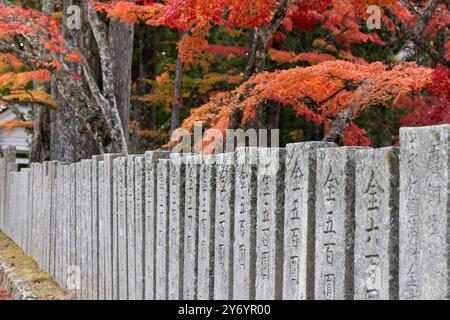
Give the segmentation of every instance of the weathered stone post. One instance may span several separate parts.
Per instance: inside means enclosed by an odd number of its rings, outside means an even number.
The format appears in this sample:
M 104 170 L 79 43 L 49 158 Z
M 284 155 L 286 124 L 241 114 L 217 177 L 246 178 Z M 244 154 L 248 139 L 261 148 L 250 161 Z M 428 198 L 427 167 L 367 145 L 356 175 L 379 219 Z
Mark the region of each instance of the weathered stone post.
M 185 200 L 184 239 L 184 245 L 183 278 L 183 299 L 188 300 L 197 300 L 197 274 L 198 268 L 197 264 L 198 260 L 198 237 L 199 203 L 199 186 L 200 156 L 194 155 L 190 155 L 186 157 Z
M 166 159 L 170 156 L 168 152 L 147 152 L 145 155 L 145 197 L 144 246 L 145 250 L 144 255 L 144 293 L 145 300 L 154 300 L 155 296 L 155 292 L 156 256 L 157 215 L 158 211 L 157 194 L 158 185 L 157 166 L 159 160 Z
M 283 269 L 283 235 L 284 213 L 284 184 L 285 162 L 285 150 L 274 148 L 258 148 L 258 166 L 257 189 L 257 241 L 256 246 L 257 250 L 256 275 L 256 299 L 261 300 L 273 300 L 282 298 Z
M 115 170 L 114 165 L 114 159 L 119 155 L 109 154 L 104 154 L 103 159 L 104 179 L 102 185 L 102 193 L 103 197 L 101 202 L 102 204 L 100 214 L 100 224 L 102 224 L 104 244 L 104 267 L 105 273 L 104 277 L 105 285 L 105 299 L 109 300 L 117 298 L 117 276 L 118 272 L 117 255 L 117 242 L 115 236 L 117 236 L 117 221 L 116 217 L 117 211 L 117 182 L 114 174 Z M 101 246 L 99 250 L 103 250 Z
M 83 228 L 83 200 L 84 202 L 83 173 L 81 161 L 74 164 L 75 168 L 75 174 L 76 188 L 75 193 L 76 199 L 75 222 L 75 261 L 77 267 L 81 273 L 81 279 L 80 288 L 76 291 L 77 295 L 77 298 L 83 298 L 84 283 L 83 278 L 85 272 L 83 263 L 82 250 Z M 66 232 L 65 229 L 67 225 L 64 220 L 61 223 L 61 227 L 63 231 L 63 239 L 68 238 L 65 236 Z M 63 272 L 67 271 L 67 266 L 64 262 L 64 257 L 62 257 L 63 265 L 62 264 Z M 62 198 L 61 200 L 61 208 L 63 211 L 64 202 Z M 65 249 L 62 245 L 63 255 L 64 256 Z M 64 189 L 64 182 L 60 182 L 63 184 L 61 188 Z M 64 218 L 63 214 L 61 218 Z M 63 192 L 61 198 L 63 197 Z
M 355 219 L 354 215 L 355 175 L 355 153 L 363 148 L 351 147 L 321 149 L 317 150 L 316 227 L 315 282 L 315 300 L 353 300 L 354 282 L 354 271 L 353 267 L 354 261 L 354 241 Z
M 234 153 L 228 153 L 224 154 L 219 154 L 215 157 L 217 166 L 216 181 L 215 221 L 215 229 L 214 282 L 214 300 L 225 300 L 232 299 L 233 295 L 233 253 L 234 231 L 234 200 L 235 202 L 234 192 L 235 178 Z
M 360 300 L 389 300 L 398 299 L 398 184 L 399 180 L 398 157 L 398 149 L 394 148 L 377 149 L 357 151 L 355 217 L 356 221 L 355 240 L 355 287 L 354 298 Z
M 136 231 L 135 190 L 135 156 L 128 156 L 126 170 L 126 206 L 127 210 L 126 217 L 126 235 L 127 251 L 126 251 L 128 286 L 128 300 L 136 300 Z
M 233 286 L 233 299 L 238 300 L 253 300 L 255 296 L 256 258 L 256 244 L 257 182 L 257 148 L 238 148 L 236 151 L 236 172 L 235 176 L 236 182 L 235 212 L 234 223 L 234 263 Z
M 159 160 L 157 163 L 157 209 L 156 226 L 155 230 L 156 234 L 156 249 L 155 258 L 156 262 L 155 271 L 155 300 L 166 300 L 168 297 L 168 291 L 169 257 L 168 253 L 169 241 L 169 204 L 170 190 L 169 186 L 170 178 L 170 172 L 171 160 Z
M 283 299 L 288 300 L 297 300 L 314 299 L 314 272 L 315 238 L 315 223 L 316 177 L 316 165 L 317 149 L 336 146 L 332 143 L 312 142 L 301 143 L 289 144 L 286 147 L 285 200 L 284 249 L 284 268 L 283 291 Z
M 135 159 L 134 186 L 135 200 L 135 249 L 134 247 L 136 260 L 135 265 L 135 272 L 136 274 L 135 283 L 136 281 L 134 298 L 137 300 L 144 300 L 144 255 L 146 248 L 144 242 L 144 216 L 145 202 L 145 173 L 144 169 L 145 165 L 145 160 L 143 156 L 137 156 Z
M 56 186 L 55 203 L 55 235 L 54 246 L 55 250 L 54 273 L 54 277 L 56 281 L 66 289 L 66 284 L 63 284 L 62 273 L 62 224 L 61 199 L 63 191 L 62 186 L 62 182 L 63 168 L 61 163 L 57 163 L 56 170 L 56 178 L 55 182 Z M 28 194 L 29 198 L 29 207 L 28 211 L 30 215 L 28 222 L 27 228 L 29 231 L 29 240 L 30 242 L 29 247 L 31 251 L 31 243 L 33 240 L 31 231 L 33 223 L 32 211 L 31 202 L 33 190 L 32 186 L 33 184 L 33 176 L 32 171 L 30 168 L 29 177 L 29 190 Z M 73 181 L 75 184 L 75 179 Z
M 169 231 L 168 256 L 169 261 L 168 280 L 168 299 L 175 300 L 183 298 L 183 288 L 184 246 L 185 193 L 186 159 L 187 155 L 176 153 L 170 155 L 170 198 L 169 221 L 168 227 Z
M 99 247 L 101 234 L 99 230 L 99 217 L 100 205 L 99 198 L 100 192 L 99 173 L 100 161 L 104 158 L 101 156 L 93 156 L 91 161 L 92 171 L 92 189 L 91 208 L 92 215 L 91 219 L 92 239 L 92 247 L 90 255 L 92 256 L 92 300 L 99 300 L 100 298 L 99 292 L 100 286 L 100 279 L 104 279 L 100 272 Z
M 114 160 L 117 182 L 117 216 L 115 217 L 117 220 L 117 248 L 118 278 L 118 300 L 128 300 L 128 270 L 127 253 L 128 249 L 127 240 L 127 170 L 127 157 L 120 157 Z
M 67 225 L 67 236 L 66 236 L 68 243 L 67 247 L 69 251 L 68 258 L 68 265 L 65 266 L 65 270 L 66 274 L 69 266 L 73 268 L 72 272 L 81 271 L 81 266 L 78 260 L 77 234 L 78 230 L 77 220 L 78 208 L 77 202 L 79 202 L 78 197 L 78 189 L 76 164 L 72 164 L 65 166 L 60 166 L 61 169 L 59 173 L 60 183 L 64 186 L 68 184 L 64 182 L 70 181 L 70 185 L 66 186 L 58 200 L 59 209 L 65 207 L 65 198 L 70 203 L 70 207 L 68 220 L 65 224 Z M 77 285 L 77 277 L 74 277 L 74 282 L 76 288 Z M 64 280 L 65 284 L 67 284 L 67 276 Z M 60 220 L 59 224 L 64 224 L 64 222 Z M 79 286 L 76 290 L 80 290 Z M 80 278 L 81 274 L 79 274 Z
M 204 156 L 201 160 L 199 183 L 199 202 L 198 235 L 198 267 L 197 300 L 206 300 L 213 299 L 214 293 L 214 228 L 215 224 L 216 182 L 216 160 L 215 156 Z
M 51 161 L 49 167 L 50 188 L 49 190 L 50 196 L 48 200 L 49 202 L 49 230 L 48 239 L 49 243 L 48 256 L 48 270 L 49 274 L 54 275 L 55 273 L 54 266 L 55 254 L 56 250 L 55 249 L 56 215 L 56 200 L 57 190 L 56 186 L 57 162 Z M 28 197 L 28 169 L 22 169 L 23 181 L 23 188 L 26 193 L 25 199 L 29 198 Z M 28 204 L 25 204 L 24 207 L 25 212 L 25 216 L 29 215 L 28 210 Z M 26 229 L 26 217 L 23 220 L 22 229 Z M 26 242 L 24 238 L 24 247 Z M 70 181 L 67 182 L 70 184 Z
M 3 151 L 3 157 L 2 174 L 3 178 L 2 184 L 2 188 L 0 191 L 0 203 L 1 207 L 0 208 L 1 212 L 0 217 L 0 226 L 4 224 L 5 215 L 9 212 L 8 206 L 9 202 L 9 181 L 10 175 L 9 164 L 14 164 L 16 161 L 16 148 L 11 146 L 7 146 Z
M 450 230 L 449 226 L 450 212 L 449 187 L 450 163 L 450 125 L 443 125 L 419 128 L 401 128 L 400 133 L 401 150 L 400 157 L 400 252 L 399 270 L 400 299 L 450 299 L 450 272 L 449 260 Z

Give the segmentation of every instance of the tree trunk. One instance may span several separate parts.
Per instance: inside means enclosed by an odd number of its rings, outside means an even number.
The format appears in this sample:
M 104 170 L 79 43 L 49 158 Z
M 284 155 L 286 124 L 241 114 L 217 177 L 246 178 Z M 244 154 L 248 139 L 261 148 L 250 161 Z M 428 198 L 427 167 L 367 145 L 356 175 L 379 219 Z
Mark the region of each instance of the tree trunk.
M 50 114 L 48 108 L 40 106 L 36 106 L 34 109 L 34 113 L 35 117 L 33 134 L 30 153 L 30 162 L 41 162 L 50 160 Z
M 244 80 L 247 80 L 254 75 L 264 71 L 265 65 L 265 58 L 267 50 L 267 46 L 269 41 L 281 25 L 287 14 L 289 8 L 293 1 L 294 0 L 280 0 L 277 8 L 270 23 L 267 26 L 254 29 L 253 34 L 252 47 L 250 57 L 244 75 Z M 256 111 L 255 118 L 248 123 L 247 127 L 255 129 L 255 130 L 272 128 L 273 124 L 269 123 L 271 117 L 270 104 L 258 104 Z
M 255 28 L 253 32 L 252 48 L 251 51 L 250 58 L 245 71 L 244 80 L 248 80 L 252 75 L 260 73 L 264 70 L 265 62 L 265 57 L 267 49 L 267 43 L 269 39 L 267 37 L 267 33 L 263 29 L 259 28 Z
M 62 96 L 57 88 L 55 88 L 56 97 L 58 102 L 58 107 L 53 118 L 55 122 L 52 126 L 53 133 L 52 134 L 52 159 L 65 162 L 75 162 L 85 158 L 89 158 L 93 155 L 99 152 L 91 133 L 87 129 L 85 123 L 80 118 L 75 116 L 70 104 Z M 86 39 L 91 34 L 85 29 L 86 23 L 82 18 L 82 30 L 69 30 L 66 23 L 62 24 L 64 40 L 69 47 L 76 48 L 85 55 L 86 51 L 85 47 L 90 43 Z M 65 13 L 67 9 L 70 5 L 77 5 L 83 8 L 82 0 L 63 0 L 63 12 Z
M 51 150 L 50 137 L 51 133 L 50 128 L 50 111 L 47 107 L 41 106 L 35 106 L 34 109 L 34 127 L 30 153 L 30 162 L 40 162 L 50 160 L 51 154 Z M 53 0 L 42 0 L 42 9 L 44 14 L 49 15 L 53 14 L 54 8 L 54 4 Z M 50 90 L 50 87 L 47 89 Z
M 124 133 L 127 141 L 129 138 L 128 127 L 129 129 L 131 102 L 131 79 L 132 61 L 133 49 L 134 27 L 133 25 L 123 23 L 116 19 L 111 19 L 109 27 L 109 43 L 113 61 L 114 77 L 114 85 L 116 101 L 120 116 Z
M 183 79 L 183 75 L 184 69 L 182 61 L 179 59 L 177 59 L 176 67 L 175 86 L 175 90 L 174 95 L 177 103 L 172 106 L 171 125 L 171 130 L 172 132 L 178 128 L 180 127 L 181 115 L 181 103 L 182 97 Z
M 155 46 L 158 40 L 158 33 L 148 26 L 144 25 L 138 27 L 137 39 L 139 46 L 139 78 L 137 82 L 136 94 L 139 96 L 150 93 L 154 88 L 145 80 L 153 80 L 156 76 L 156 62 L 155 64 L 156 51 Z M 133 143 L 134 152 L 141 153 L 155 148 L 155 142 L 149 137 L 140 136 L 136 133 L 140 131 L 156 130 L 156 107 L 148 103 L 137 101 L 133 103 L 134 110 L 134 119 L 136 123 L 136 129 L 132 139 Z

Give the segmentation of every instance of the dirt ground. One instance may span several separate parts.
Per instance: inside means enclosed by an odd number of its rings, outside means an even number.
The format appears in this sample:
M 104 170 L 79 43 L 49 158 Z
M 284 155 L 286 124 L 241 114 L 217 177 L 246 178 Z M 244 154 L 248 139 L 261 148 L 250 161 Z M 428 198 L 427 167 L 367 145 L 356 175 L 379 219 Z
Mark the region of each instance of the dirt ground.
M 0 300 L 12 300 L 12 298 L 5 289 L 1 286 L 0 287 Z
M 0 232 L 0 255 L 9 265 L 13 266 L 15 272 L 18 277 L 24 280 L 28 289 L 36 296 L 38 300 L 66 300 L 72 298 L 70 294 L 59 287 L 47 273 L 43 272 L 32 258 L 27 256 L 13 241 L 7 237 L 4 233 Z M 11 298 L 4 289 L 0 285 L 0 300 L 4 300 L 7 298 Z

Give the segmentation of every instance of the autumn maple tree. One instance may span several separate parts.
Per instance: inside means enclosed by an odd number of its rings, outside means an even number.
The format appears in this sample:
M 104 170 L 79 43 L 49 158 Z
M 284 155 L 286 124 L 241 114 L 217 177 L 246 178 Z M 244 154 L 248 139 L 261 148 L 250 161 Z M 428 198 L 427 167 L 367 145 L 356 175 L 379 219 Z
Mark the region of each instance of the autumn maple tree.
M 51 14 L 44 8 L 29 8 L 25 5 L 0 1 L 0 53 L 11 60 L 1 73 L 0 86 L 4 88 L 3 99 L 61 109 L 65 108 L 80 121 L 92 137 L 99 152 L 127 152 L 136 141 L 128 141 L 128 134 L 140 138 L 166 140 L 168 133 L 179 128 L 182 116 L 181 128 L 191 130 L 195 121 L 203 121 L 207 131 L 202 146 L 210 143 L 208 130 L 217 129 L 225 133 L 227 129 L 246 128 L 285 128 L 315 131 L 314 138 L 345 144 L 371 145 L 365 126 L 367 109 L 383 108 L 391 112 L 401 111 L 397 121 L 401 125 L 423 125 L 449 122 L 449 45 L 450 6 L 447 0 L 199 0 L 75 1 L 63 0 L 61 6 Z M 66 30 L 66 9 L 72 4 L 81 5 L 84 25 L 81 35 Z M 48 82 L 56 85 L 59 99 L 51 99 Z M 134 62 L 131 66 L 133 43 L 133 25 L 136 29 Z M 292 113 L 307 122 L 300 123 L 285 116 Z M 8 66 L 18 63 L 27 67 L 23 70 Z M 133 106 L 131 116 L 128 103 L 131 99 Z M 93 45 L 96 50 L 87 50 L 88 45 Z M 168 141 L 157 141 L 160 146 Z M 167 146 L 177 143 L 174 139 Z

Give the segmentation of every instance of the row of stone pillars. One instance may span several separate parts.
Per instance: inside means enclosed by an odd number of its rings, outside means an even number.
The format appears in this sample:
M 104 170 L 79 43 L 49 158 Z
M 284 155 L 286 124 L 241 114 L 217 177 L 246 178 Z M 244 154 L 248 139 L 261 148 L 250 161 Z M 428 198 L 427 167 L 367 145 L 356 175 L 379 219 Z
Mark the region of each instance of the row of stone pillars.
M 430 127 L 401 129 L 401 147 L 377 149 L 353 147 L 341 147 L 319 142 L 289 144 L 285 149 L 261 148 L 242 148 L 233 153 L 207 156 L 154 152 L 133 156 L 106 155 L 72 164 L 49 162 L 18 171 L 10 149 L 0 161 L 0 227 L 63 286 L 72 290 L 79 299 L 431 299 L 447 299 L 449 294 L 449 210 L 450 125 Z

